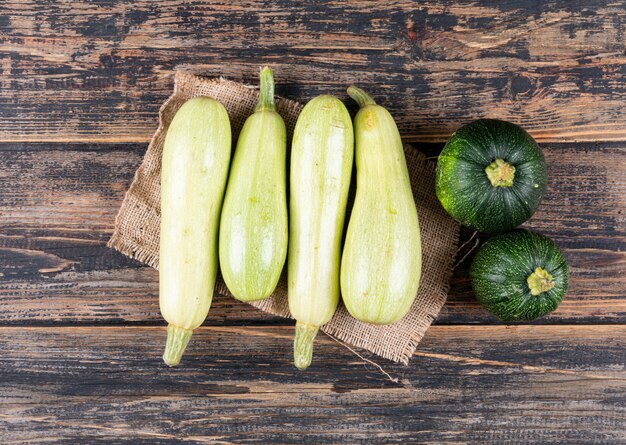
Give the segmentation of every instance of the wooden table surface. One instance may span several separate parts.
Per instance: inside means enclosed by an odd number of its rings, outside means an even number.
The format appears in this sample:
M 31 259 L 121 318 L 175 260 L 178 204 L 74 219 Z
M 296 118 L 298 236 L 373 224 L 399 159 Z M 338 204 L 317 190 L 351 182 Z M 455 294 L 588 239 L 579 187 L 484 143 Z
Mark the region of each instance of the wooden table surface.
M 359 1 L 345 2 L 243 1 L 3 0 L 0 11 L 0 443 L 264 443 L 626 443 L 626 3 L 622 1 Z M 158 273 L 105 247 L 119 206 L 157 124 L 158 108 L 172 90 L 174 70 L 181 69 L 253 82 L 262 63 L 274 67 L 278 94 L 301 101 L 329 92 L 345 99 L 345 87 L 353 83 L 363 86 L 392 112 L 405 139 L 434 158 L 454 129 L 478 117 L 496 117 L 521 124 L 541 143 L 547 157 L 550 178 L 547 196 L 528 226 L 555 239 L 571 264 L 571 286 L 559 310 L 533 323 L 505 326 L 481 309 L 473 297 L 467 276 L 470 242 L 459 252 L 449 300 L 407 367 L 362 353 L 380 364 L 398 383 L 323 334 L 317 339 L 315 363 L 304 373 L 291 366 L 293 323 L 217 295 L 206 323 L 195 335 L 180 368 L 167 369 L 160 360 L 166 332 L 158 308 Z

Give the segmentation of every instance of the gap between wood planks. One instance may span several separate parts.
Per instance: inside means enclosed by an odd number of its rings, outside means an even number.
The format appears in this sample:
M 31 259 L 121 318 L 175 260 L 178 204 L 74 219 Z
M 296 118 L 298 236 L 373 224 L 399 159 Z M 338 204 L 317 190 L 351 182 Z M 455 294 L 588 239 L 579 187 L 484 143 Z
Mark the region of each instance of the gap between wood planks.
M 149 133 L 135 135 L 84 137 L 70 138 L 63 136 L 58 136 L 45 135 L 41 137 L 37 137 L 29 135 L 22 137 L 4 137 L 0 136 L 0 144 L 59 143 L 82 144 L 133 144 L 138 143 L 147 145 L 150 141 L 156 129 L 156 120 L 155 127 L 151 128 Z M 604 132 L 602 139 L 598 139 L 598 134 L 591 132 L 573 132 L 565 135 L 560 133 L 556 135 L 549 133 L 534 133 L 530 132 L 538 144 L 557 143 L 567 143 L 571 144 L 586 143 L 603 143 L 622 142 L 626 141 L 626 135 L 621 132 L 617 131 L 613 134 L 610 132 Z M 402 135 L 401 138 L 403 142 L 411 144 L 444 144 L 449 138 L 451 133 L 444 133 L 437 135 L 428 134 L 426 138 L 422 135 Z M 570 139 L 565 139 L 566 135 Z
M 96 323 L 91 320 L 83 321 L 77 320 L 72 322 L 51 320 L 47 321 L 37 320 L 33 322 L 21 319 L 16 321 L 4 320 L 0 321 L 0 329 L 9 328 L 39 329 L 46 328 L 93 328 L 97 327 L 108 328 L 120 327 L 129 328 L 166 328 L 166 324 L 157 324 L 154 319 L 142 320 L 108 320 Z M 569 321 L 561 321 L 556 318 L 543 321 L 539 320 L 529 324 L 507 324 L 503 322 L 455 322 L 451 323 L 435 321 L 431 327 L 446 328 L 462 327 L 505 328 L 527 326 L 565 328 L 604 327 L 611 326 L 615 327 L 626 326 L 625 324 L 619 321 L 594 320 L 593 322 L 584 321 L 579 323 L 573 323 Z M 211 320 L 207 319 L 201 327 L 211 329 L 244 327 L 249 328 L 294 327 L 294 320 L 275 316 L 274 318 L 262 319 L 251 319 L 230 321 L 226 320 Z

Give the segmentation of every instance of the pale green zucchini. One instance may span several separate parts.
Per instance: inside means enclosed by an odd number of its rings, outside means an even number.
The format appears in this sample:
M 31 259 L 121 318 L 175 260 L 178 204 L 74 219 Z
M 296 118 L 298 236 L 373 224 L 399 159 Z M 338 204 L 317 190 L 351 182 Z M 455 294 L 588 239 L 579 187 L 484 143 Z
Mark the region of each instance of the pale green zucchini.
M 387 110 L 377 105 L 364 91 L 351 86 L 347 93 L 361 106 L 354 120 L 357 189 L 355 199 L 348 226 L 341 264 L 341 289 L 343 301 L 348 310 L 356 319 L 373 324 L 391 324 L 401 319 L 410 309 L 418 290 L 421 272 L 421 246 L 418 216 L 409 178 L 402 142 L 394 120 Z
M 220 267 L 225 283 L 236 299 L 243 301 L 252 301 L 267 298 L 275 289 L 286 259 L 288 239 L 288 222 L 286 188 L 286 129 L 282 118 L 276 111 L 274 100 L 274 83 L 271 69 L 264 67 L 260 74 L 260 96 L 255 111 L 246 121 L 239 137 L 230 173 L 221 216 L 219 242 Z
M 190 99 L 178 110 L 167 131 L 162 160 L 161 187 L 161 214 L 159 271 L 160 283 L 160 308 L 164 319 L 168 322 L 166 346 L 163 359 L 170 366 L 178 364 L 194 329 L 200 326 L 207 316 L 211 304 L 218 266 L 217 243 L 218 224 L 228 172 L 231 152 L 231 129 L 228 115 L 223 106 L 215 100 L 205 97 Z
M 339 298 L 339 277 L 341 242 L 354 154 L 354 142 L 351 118 L 343 103 L 333 96 L 323 95 L 312 100 L 303 108 L 295 127 L 291 153 L 290 188 L 290 217 L 288 271 L 288 296 L 290 312 L 297 321 L 294 345 L 294 364 L 304 370 L 311 363 L 313 343 L 319 327 L 330 320 L 337 306 Z

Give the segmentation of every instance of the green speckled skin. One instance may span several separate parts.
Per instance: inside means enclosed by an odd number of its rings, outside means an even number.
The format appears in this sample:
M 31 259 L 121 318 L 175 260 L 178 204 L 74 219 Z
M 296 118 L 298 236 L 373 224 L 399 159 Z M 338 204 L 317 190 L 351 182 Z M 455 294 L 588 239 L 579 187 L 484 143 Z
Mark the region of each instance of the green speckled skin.
M 273 108 L 273 79 L 268 68 L 261 71 L 261 88 L 259 105 L 256 112 L 247 119 L 239 135 L 229 175 L 220 222 L 219 245 L 220 267 L 224 281 L 235 298 L 241 301 L 254 301 L 266 298 L 275 290 L 286 260 L 288 240 L 288 224 L 286 178 L 286 128 L 282 118 Z
M 436 194 L 446 211 L 458 222 L 475 230 L 492 233 L 506 231 L 514 228 L 530 218 L 541 202 L 547 185 L 547 174 L 543 153 L 531 136 L 519 126 L 499 120 L 482 119 L 464 126 L 454 133 L 439 156 L 436 171 Z M 512 187 L 495 187 L 490 184 L 484 169 L 498 157 L 516 168 Z
M 544 316 L 557 308 L 566 293 L 568 285 L 568 268 L 566 260 L 558 247 L 548 237 L 523 229 L 519 229 L 495 237 L 487 241 L 480 249 L 472 263 L 470 273 L 473 288 L 477 298 L 484 307 L 503 321 L 528 321 Z M 536 296 L 532 296 L 526 279 L 539 266 L 552 276 L 555 286 L 551 289 Z
M 415 299 L 419 286 L 422 264 L 420 227 L 401 139 L 396 125 L 390 113 L 384 107 L 369 104 L 361 107 L 354 120 L 357 185 L 355 200 L 347 231 L 341 266 L 341 290 L 343 302 L 352 316 L 361 321 L 373 324 L 393 324 L 406 315 Z
M 218 101 L 204 97 L 189 100 L 178 110 L 167 131 L 162 159 L 161 188 L 160 261 L 159 267 L 160 307 L 163 317 L 169 324 L 180 328 L 195 329 L 205 320 L 211 305 L 218 265 L 218 226 L 231 155 L 231 129 L 227 111 Z
M 291 154 L 290 185 L 290 214 L 288 268 L 288 295 L 290 312 L 297 321 L 314 326 L 320 326 L 328 322 L 334 313 L 340 297 L 339 278 L 342 234 L 354 157 L 354 136 L 350 114 L 340 100 L 332 96 L 322 94 L 308 102 L 299 116 L 294 132 Z

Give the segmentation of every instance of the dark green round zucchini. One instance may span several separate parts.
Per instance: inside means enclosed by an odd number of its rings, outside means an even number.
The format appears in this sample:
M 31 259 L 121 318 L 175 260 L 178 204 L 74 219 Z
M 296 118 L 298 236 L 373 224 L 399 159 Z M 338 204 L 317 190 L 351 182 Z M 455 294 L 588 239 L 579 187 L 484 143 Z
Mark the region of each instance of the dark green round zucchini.
M 568 267 L 562 252 L 548 237 L 523 229 L 519 229 L 489 239 L 479 250 L 471 265 L 470 274 L 473 289 L 478 300 L 486 309 L 503 321 L 528 321 L 544 316 L 557 308 L 566 293 L 568 284 Z
M 464 225 L 483 232 L 503 232 L 514 228 L 530 218 L 541 202 L 547 185 L 547 173 L 543 153 L 531 136 L 519 126 L 503 121 L 491 119 L 481 119 L 464 126 L 454 133 L 444 148 L 438 159 L 436 174 L 436 194 L 446 211 L 456 220 Z

